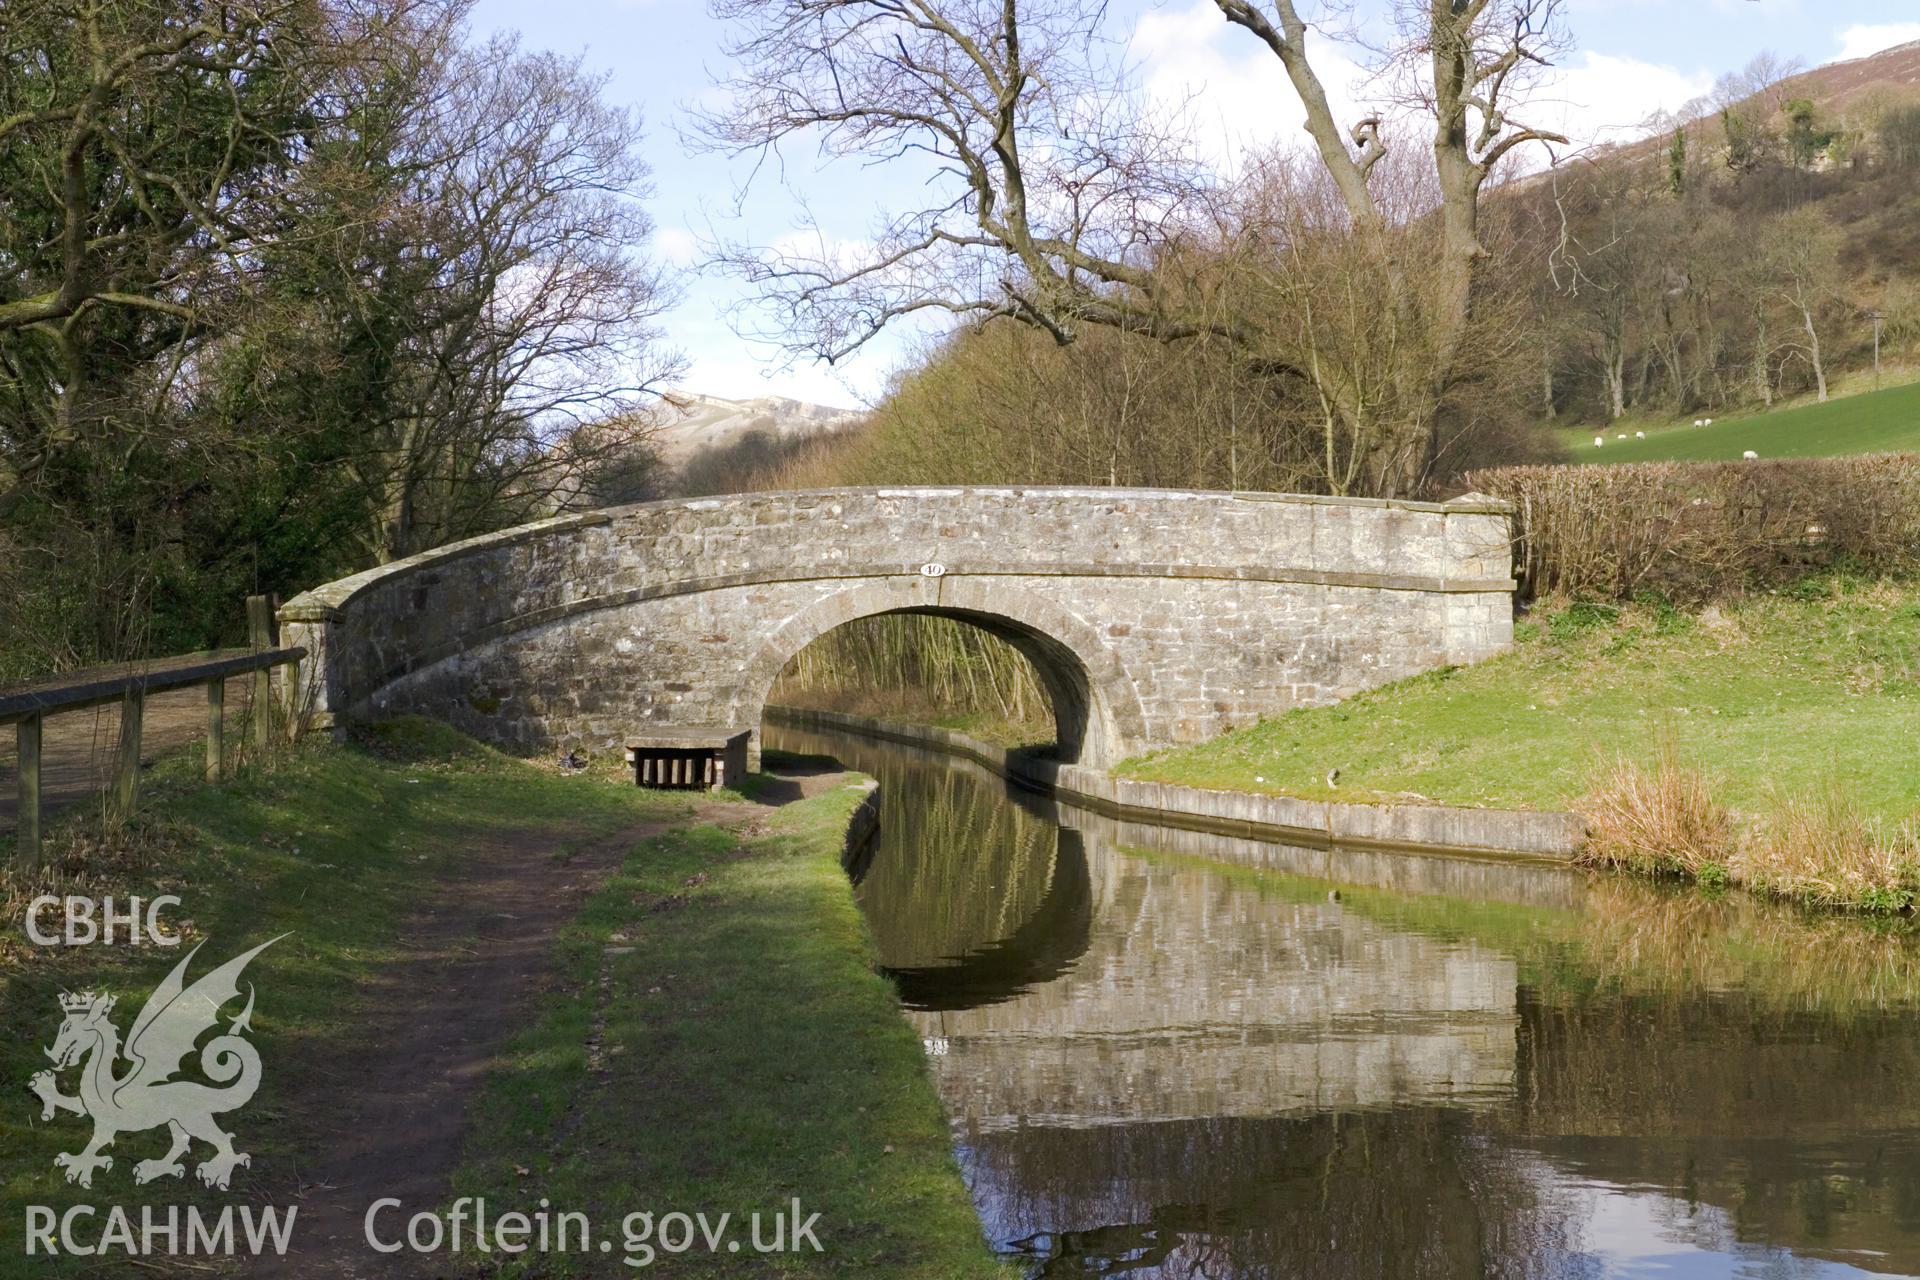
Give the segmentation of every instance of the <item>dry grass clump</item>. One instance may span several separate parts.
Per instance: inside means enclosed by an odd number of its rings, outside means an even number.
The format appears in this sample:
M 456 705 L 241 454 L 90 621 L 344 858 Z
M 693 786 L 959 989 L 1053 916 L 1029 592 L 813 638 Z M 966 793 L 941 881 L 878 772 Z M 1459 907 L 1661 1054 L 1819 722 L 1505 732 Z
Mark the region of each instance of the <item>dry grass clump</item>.
M 1892 828 L 1864 813 L 1850 793 L 1835 784 L 1822 791 L 1776 797 L 1769 812 L 1740 847 L 1730 868 L 1735 879 L 1755 889 L 1820 904 L 1890 911 L 1911 908 L 1920 889 L 1920 829 L 1911 821 Z
M 1893 828 L 1865 813 L 1851 794 L 1837 784 L 1816 792 L 1775 795 L 1757 821 L 1742 825 L 1716 797 L 1713 781 L 1700 770 L 1685 765 L 1672 742 L 1665 742 L 1650 767 L 1623 756 L 1598 771 L 1579 807 L 1589 826 L 1581 861 L 1650 875 L 1683 877 L 1715 887 L 1733 883 L 1757 892 L 1823 906 L 1883 912 L 1911 911 L 1920 900 L 1920 824 L 1910 820 Z
M 1651 768 L 1623 756 L 1601 770 L 1580 806 L 1589 828 L 1582 859 L 1592 864 L 1621 867 L 1645 875 L 1672 875 L 1711 880 L 1723 876 L 1734 848 L 1735 832 L 1730 811 L 1716 797 L 1712 782 L 1702 772 L 1684 765 L 1673 742 L 1664 742 Z

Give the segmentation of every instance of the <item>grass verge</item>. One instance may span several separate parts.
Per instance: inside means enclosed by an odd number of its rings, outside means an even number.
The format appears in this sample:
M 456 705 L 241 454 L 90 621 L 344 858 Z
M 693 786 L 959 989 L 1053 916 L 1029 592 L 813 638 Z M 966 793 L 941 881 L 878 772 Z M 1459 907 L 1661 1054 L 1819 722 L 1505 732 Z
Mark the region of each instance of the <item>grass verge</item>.
M 401 924 L 438 881 L 457 872 L 459 851 L 476 830 L 536 829 L 553 832 L 556 851 L 638 822 L 687 812 L 684 798 L 597 785 L 499 755 L 436 725 L 401 721 L 355 747 L 310 744 L 281 766 L 214 787 L 201 784 L 186 756 L 163 762 L 148 785 L 148 804 L 131 828 L 109 837 L 81 822 L 64 823 L 53 832 L 54 865 L 46 872 L 0 880 L 8 920 L 0 940 L 0 1077 L 9 1098 L 0 1113 L 0 1277 L 151 1273 L 119 1260 L 25 1257 L 22 1238 L 25 1206 L 119 1205 L 172 1204 L 279 1203 L 315 1132 L 302 1100 L 320 1082 L 312 1063 L 339 1059 L 312 1048 L 362 1035 L 359 989 L 397 955 Z M 123 1134 L 90 1191 L 67 1184 L 51 1162 L 56 1153 L 80 1150 L 91 1129 L 70 1114 L 45 1124 L 25 1087 L 60 1025 L 60 990 L 104 989 L 121 997 L 114 1018 L 124 1032 L 146 997 L 184 952 L 150 946 L 36 947 L 24 937 L 24 905 L 41 890 L 99 896 L 178 894 L 183 904 L 161 922 L 206 945 L 191 977 L 278 933 L 290 932 L 247 970 L 258 991 L 251 1038 L 265 1064 L 260 1092 L 229 1124 L 253 1159 L 226 1194 L 204 1190 L 192 1177 L 134 1186 L 133 1163 L 164 1152 L 165 1134 L 157 1131 Z
M 455 1186 L 458 1195 L 485 1197 L 492 1212 L 531 1211 L 543 1198 L 558 1209 L 587 1214 L 597 1237 L 614 1241 L 613 1260 L 646 1259 L 649 1274 L 680 1276 L 876 1276 L 920 1280 L 1009 1274 L 988 1252 L 951 1155 L 949 1137 L 914 1034 L 899 1014 L 892 989 L 873 969 L 872 946 L 839 863 L 845 832 L 860 791 L 840 788 L 774 812 L 761 832 L 744 838 L 709 826 L 644 841 L 562 938 L 560 981 L 541 1020 L 514 1040 L 479 1109 L 480 1123 Z M 803 1219 L 817 1212 L 820 1249 L 764 1255 L 752 1247 L 751 1215 L 761 1214 L 763 1240 L 771 1240 L 773 1213 L 790 1213 L 797 1198 Z M 672 1213 L 700 1214 L 737 1247 L 668 1252 L 681 1237 L 665 1220 Z M 544 1255 L 539 1274 L 600 1275 L 620 1270 L 595 1251 Z M 530 1274 L 507 1261 L 500 1274 Z

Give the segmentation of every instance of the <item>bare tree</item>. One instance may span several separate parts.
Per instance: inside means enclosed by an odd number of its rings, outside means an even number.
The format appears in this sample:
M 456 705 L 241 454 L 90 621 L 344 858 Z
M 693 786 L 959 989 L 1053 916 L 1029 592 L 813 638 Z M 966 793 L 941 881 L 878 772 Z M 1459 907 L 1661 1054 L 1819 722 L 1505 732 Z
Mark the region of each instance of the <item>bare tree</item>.
M 1190 336 L 1214 324 L 1155 305 L 1159 285 L 1145 257 L 1161 230 L 1192 201 L 1198 176 L 1172 136 L 1149 123 L 1119 86 L 1120 69 L 1097 56 L 1100 8 L 1050 0 L 1009 0 L 995 4 L 930 0 L 716 0 L 716 15 L 739 23 L 745 34 L 727 49 L 743 70 L 725 85 L 731 101 L 700 119 L 701 137 L 720 148 L 765 156 L 792 139 L 815 142 L 826 154 L 929 165 L 939 183 L 939 200 L 895 216 L 862 252 L 838 254 L 823 236 L 816 251 L 732 254 L 732 262 L 780 302 L 783 338 L 829 361 L 846 356 L 898 317 L 926 310 L 973 318 L 1010 315 L 1043 326 L 1064 342 L 1085 322 L 1169 337 Z
M 1476 279 L 1487 252 L 1479 240 L 1478 198 L 1486 179 L 1515 147 L 1559 138 L 1513 122 L 1514 99 L 1559 45 L 1558 0 L 1429 0 L 1401 10 L 1402 37 L 1390 60 L 1423 64 L 1418 94 L 1433 122 L 1434 208 L 1407 211 L 1380 197 L 1371 181 L 1391 136 L 1377 115 L 1342 127 L 1308 54 L 1309 27 L 1292 1 L 1216 0 L 1225 19 L 1257 36 L 1275 55 L 1304 108 L 1318 158 L 1339 195 L 1347 233 L 1379 261 L 1400 361 L 1386 401 L 1366 400 L 1316 372 L 1313 354 L 1248 322 L 1223 287 L 1234 278 L 1214 261 L 1223 248 L 1255 249 L 1221 222 L 1222 202 L 1171 127 L 1142 110 L 1101 41 L 1102 7 L 1049 0 L 717 0 L 715 13 L 740 25 L 728 103 L 702 122 L 710 144 L 763 157 L 802 137 L 834 156 L 931 162 L 936 198 L 893 218 L 867 250 L 802 252 L 734 251 L 728 258 L 773 301 L 777 328 L 794 347 L 832 360 L 856 349 L 899 316 L 930 311 L 976 320 L 1001 315 L 1041 327 L 1065 344 L 1091 323 L 1171 341 L 1209 335 L 1233 341 L 1271 375 L 1310 386 L 1348 439 L 1367 441 L 1356 484 L 1387 494 L 1413 488 L 1433 456 L 1434 426 L 1472 320 Z M 1429 216 L 1441 226 L 1439 272 L 1409 270 L 1397 233 L 1409 219 Z
M 510 40 L 464 49 L 455 23 L 398 39 L 384 68 L 345 90 L 341 128 L 321 139 L 287 202 L 295 227 L 270 260 L 270 289 L 261 301 L 280 310 L 272 331 L 249 330 L 243 351 L 209 371 L 230 378 L 243 356 L 250 380 L 272 380 L 290 391 L 285 408 L 290 431 L 334 424 L 345 440 L 341 464 L 369 500 L 361 542 L 370 557 L 386 561 L 571 503 L 621 454 L 645 447 L 651 394 L 679 367 L 656 325 L 671 291 L 641 249 L 652 227 L 638 201 L 647 193 L 636 118 L 607 104 L 574 60 L 523 52 Z M 305 391 L 316 370 L 327 374 L 324 392 Z
M 1814 378 L 1818 402 L 1825 402 L 1830 398 L 1820 330 L 1821 311 L 1836 296 L 1842 275 L 1839 263 L 1837 231 L 1819 212 L 1804 209 L 1779 217 L 1767 229 L 1762 251 L 1773 298 L 1786 307 L 1804 337 L 1797 345 L 1809 363 Z

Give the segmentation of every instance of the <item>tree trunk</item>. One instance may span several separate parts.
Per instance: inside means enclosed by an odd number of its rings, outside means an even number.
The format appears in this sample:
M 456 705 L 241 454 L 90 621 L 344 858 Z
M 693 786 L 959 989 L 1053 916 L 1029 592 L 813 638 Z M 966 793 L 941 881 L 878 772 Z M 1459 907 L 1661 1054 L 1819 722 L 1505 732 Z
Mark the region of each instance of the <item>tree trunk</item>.
M 1604 371 L 1609 398 L 1610 420 L 1616 420 L 1625 414 L 1625 383 L 1624 372 L 1625 354 L 1623 349 L 1617 348 L 1611 353 Z
M 1822 404 L 1828 401 L 1828 387 L 1824 369 L 1820 343 L 1812 309 L 1802 307 L 1804 326 L 1808 336 L 1810 360 L 1816 380 L 1817 394 L 1817 401 Z

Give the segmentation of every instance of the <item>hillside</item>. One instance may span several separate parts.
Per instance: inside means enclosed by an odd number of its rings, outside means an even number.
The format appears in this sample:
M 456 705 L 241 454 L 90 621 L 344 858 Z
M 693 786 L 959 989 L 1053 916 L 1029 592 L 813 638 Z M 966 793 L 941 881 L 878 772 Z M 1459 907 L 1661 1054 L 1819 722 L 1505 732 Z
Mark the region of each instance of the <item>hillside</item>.
M 1819 105 L 1833 111 L 1841 111 L 1853 106 L 1879 91 L 1904 87 L 1920 95 L 1920 41 L 1914 41 L 1861 58 L 1823 65 L 1785 79 L 1780 86 L 1787 96 L 1807 97 Z
M 780 440 L 789 440 L 841 429 L 858 421 L 865 415 L 859 410 L 813 404 L 778 396 L 735 399 L 678 390 L 669 394 L 658 412 L 662 426 L 654 440 L 663 458 L 677 463 L 699 449 L 728 445 L 752 430 L 764 431 Z
M 1859 58 L 1823 64 L 1763 85 L 1738 86 L 1742 75 L 1754 76 L 1753 70 L 1724 77 L 1714 91 L 1682 107 L 1674 120 L 1651 119 L 1639 136 L 1597 147 L 1593 153 L 1595 160 L 1647 160 L 1664 156 L 1670 128 L 1676 124 L 1696 124 L 1709 120 L 1725 106 L 1750 109 L 1761 115 L 1776 113 L 1781 103 L 1794 98 L 1804 98 L 1829 117 L 1877 111 L 1888 101 L 1920 100 L 1920 41 L 1914 41 Z M 1537 180 L 1540 175 L 1531 173 L 1520 180 L 1526 184 Z M 1716 102 L 1716 98 L 1736 100 Z

